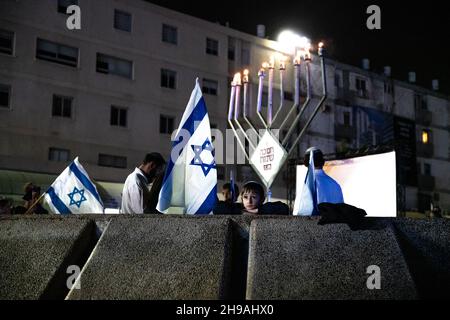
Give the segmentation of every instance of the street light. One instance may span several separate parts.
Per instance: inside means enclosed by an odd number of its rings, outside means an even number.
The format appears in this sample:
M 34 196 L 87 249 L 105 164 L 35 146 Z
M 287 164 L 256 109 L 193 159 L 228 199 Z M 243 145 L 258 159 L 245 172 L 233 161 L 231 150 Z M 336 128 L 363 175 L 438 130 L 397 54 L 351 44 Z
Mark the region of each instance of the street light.
M 289 30 L 284 30 L 279 34 L 277 39 L 278 45 L 278 51 L 291 55 L 295 54 L 297 48 L 305 48 L 310 46 L 310 40 L 295 33 Z

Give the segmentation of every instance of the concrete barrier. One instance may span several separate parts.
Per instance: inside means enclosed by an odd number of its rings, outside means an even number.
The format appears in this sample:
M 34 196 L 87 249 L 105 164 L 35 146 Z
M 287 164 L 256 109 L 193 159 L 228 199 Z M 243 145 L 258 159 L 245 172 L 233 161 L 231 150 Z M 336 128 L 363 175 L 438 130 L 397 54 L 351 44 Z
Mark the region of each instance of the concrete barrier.
M 106 229 L 81 275 L 81 289 L 74 289 L 69 292 L 68 299 L 227 299 L 230 294 L 231 253 L 232 231 L 229 218 L 167 216 L 122 216 L 113 219 Z
M 81 268 L 95 243 L 95 224 L 92 220 L 70 219 L 62 217 L 53 217 L 52 219 L 30 218 L 0 219 L 0 299 L 63 299 L 69 290 L 66 285 L 68 275 L 67 267 L 71 265 L 77 265 Z
M 442 218 L 436 218 L 432 220 L 402 219 L 392 219 L 403 253 L 419 292 L 419 297 L 425 299 L 450 299 L 450 220 Z
M 47 215 L 43 216 L 0 216 L 0 299 L 247 299 L 386 299 L 447 298 L 450 290 L 450 221 L 445 219 L 423 220 L 396 218 L 389 219 L 367 218 L 354 232 L 345 224 L 317 225 L 318 219 L 287 216 L 219 216 L 197 217 L 173 215 L 75 215 L 66 217 Z M 68 290 L 66 282 L 69 276 L 66 269 L 70 264 L 83 267 L 79 289 Z M 367 287 L 376 284 L 376 269 L 366 272 L 369 266 L 379 266 L 381 289 L 371 289 Z
M 318 219 L 290 217 L 285 219 L 253 219 L 250 230 L 249 259 L 247 282 L 247 299 L 254 299 L 413 299 L 417 297 L 414 284 L 392 229 L 387 226 L 364 230 L 352 231 L 346 224 L 317 225 Z M 373 280 L 374 270 L 367 274 L 367 268 L 372 265 L 379 267 L 381 276 L 381 289 L 368 289 L 367 285 L 368 279 Z

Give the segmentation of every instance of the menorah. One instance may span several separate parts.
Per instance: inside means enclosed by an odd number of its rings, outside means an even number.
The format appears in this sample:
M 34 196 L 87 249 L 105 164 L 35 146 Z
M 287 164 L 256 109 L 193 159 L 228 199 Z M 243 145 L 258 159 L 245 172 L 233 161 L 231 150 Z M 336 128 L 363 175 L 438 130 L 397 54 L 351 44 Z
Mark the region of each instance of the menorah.
M 279 133 L 293 117 L 300 104 L 300 65 L 305 62 L 306 77 L 306 98 L 294 119 L 286 135 L 281 142 L 273 132 L 273 127 L 284 106 L 284 90 L 283 85 L 286 69 L 285 60 L 281 59 L 279 64 L 280 78 L 280 104 L 273 118 L 273 90 L 275 65 L 273 55 L 268 63 L 263 63 L 258 73 L 259 82 L 257 94 L 256 113 L 262 126 L 262 133 L 258 132 L 254 123 L 249 117 L 248 110 L 248 96 L 249 70 L 244 70 L 241 82 L 241 73 L 236 73 L 231 84 L 231 90 L 228 114 L 228 122 L 245 156 L 266 187 L 270 202 L 270 188 L 278 173 L 297 145 L 300 141 L 327 97 L 327 90 L 323 43 L 318 44 L 318 55 L 320 59 L 322 83 L 322 95 L 305 124 L 301 129 L 300 120 L 303 114 L 310 104 L 312 99 L 312 93 L 310 74 L 310 65 L 312 58 L 308 46 L 297 51 L 293 60 L 294 72 L 294 101 L 286 116 L 279 127 Z M 268 72 L 268 79 L 267 113 L 265 119 L 262 114 L 263 84 Z M 241 123 L 240 118 L 244 120 L 249 131 L 259 140 L 257 144 L 251 139 L 244 128 L 245 123 Z M 300 129 L 299 133 L 293 143 L 289 147 L 289 140 L 296 129 Z M 254 151 L 250 156 L 246 149 L 245 140 Z M 241 85 L 243 88 L 243 100 L 241 105 Z M 241 106 L 243 110 L 241 118 Z

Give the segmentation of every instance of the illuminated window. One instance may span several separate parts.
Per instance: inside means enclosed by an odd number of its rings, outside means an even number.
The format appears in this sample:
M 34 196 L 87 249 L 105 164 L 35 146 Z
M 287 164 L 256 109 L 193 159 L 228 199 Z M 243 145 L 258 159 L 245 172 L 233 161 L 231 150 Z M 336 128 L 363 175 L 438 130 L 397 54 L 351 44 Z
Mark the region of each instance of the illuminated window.
M 424 144 L 428 144 L 430 140 L 430 134 L 429 130 L 423 130 L 422 133 L 422 143 Z

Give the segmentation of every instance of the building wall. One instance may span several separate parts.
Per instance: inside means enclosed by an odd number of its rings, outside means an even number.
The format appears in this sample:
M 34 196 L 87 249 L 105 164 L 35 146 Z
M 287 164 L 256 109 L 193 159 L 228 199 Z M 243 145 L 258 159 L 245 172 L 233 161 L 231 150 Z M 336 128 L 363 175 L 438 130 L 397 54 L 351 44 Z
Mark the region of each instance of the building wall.
M 258 123 L 255 111 L 258 81 L 257 72 L 263 62 L 268 61 L 271 53 L 278 59 L 276 42 L 260 38 L 150 4 L 140 0 L 79 0 L 81 11 L 81 30 L 72 31 L 65 28 L 67 15 L 57 12 L 56 0 L 22 1 L 5 0 L 0 3 L 0 28 L 15 32 L 14 56 L 0 54 L 0 84 L 11 85 L 10 108 L 0 108 L 0 168 L 51 173 L 60 173 L 68 162 L 49 161 L 49 148 L 69 149 L 71 158 L 77 156 L 94 179 L 121 183 L 134 166 L 138 165 L 145 153 L 156 150 L 168 158 L 170 151 L 170 135 L 159 133 L 160 115 L 174 117 L 175 128 L 180 120 L 197 76 L 202 84 L 204 77 L 218 82 L 217 95 L 204 95 L 211 123 L 223 133 L 223 152 L 232 142 L 226 135 L 230 80 L 235 72 L 250 68 L 249 100 L 249 115 Z M 449 131 L 450 121 L 448 97 L 368 71 L 327 59 L 326 77 L 328 88 L 328 97 L 301 141 L 298 155 L 300 159 L 308 146 L 317 145 L 327 154 L 338 152 L 340 142 L 336 136 L 336 125 L 344 123 L 343 112 L 349 112 L 353 120 L 352 106 L 370 107 L 416 121 L 415 92 L 426 96 L 428 110 L 433 114 L 430 126 L 416 126 L 419 133 L 423 128 L 432 130 L 433 156 L 429 158 L 417 158 L 418 163 L 430 162 L 441 205 L 450 208 Z M 35 58 L 37 37 L 79 49 L 78 66 L 74 68 Z M 96 53 L 106 54 L 133 62 L 132 79 L 96 72 Z M 312 101 L 300 123 L 302 127 L 322 95 L 321 71 L 318 57 L 314 55 L 311 65 Z M 70 119 L 52 116 L 52 100 L 54 94 L 73 97 L 72 115 Z M 132 32 L 117 30 L 113 26 L 115 8 L 132 14 Z M 100 167 L 98 163 L 99 153 L 127 157 L 126 168 Z M 112 105 L 127 108 L 127 124 L 125 128 L 110 125 L 110 110 Z M 163 24 L 177 27 L 179 41 L 176 45 L 163 42 L 161 38 Z M 160 84 L 162 68 L 176 71 L 176 89 L 163 88 Z M 287 59 L 283 90 L 294 94 L 293 62 Z M 287 198 L 287 180 L 281 172 L 274 184 L 274 198 Z M 274 116 L 280 104 L 279 69 L 274 69 Z M 407 188 L 406 202 L 407 208 L 417 208 L 418 188 Z M 206 37 L 219 41 L 218 56 L 205 54 Z M 288 98 L 283 101 L 283 109 L 274 127 L 278 127 L 293 105 L 293 101 Z M 228 164 L 219 168 L 224 180 L 228 179 L 230 172 L 248 172 Z M 301 67 L 301 84 L 302 104 L 306 94 L 304 62 Z M 362 96 L 356 86 L 356 79 L 366 80 L 366 92 Z M 229 43 L 234 43 L 234 60 L 228 60 Z M 347 89 L 352 101 L 343 102 L 341 93 Z M 267 114 L 267 100 L 263 104 L 263 114 Z M 267 94 L 267 75 L 263 89 Z M 392 85 L 392 90 L 386 91 L 386 85 Z M 285 131 L 291 126 L 288 121 Z

